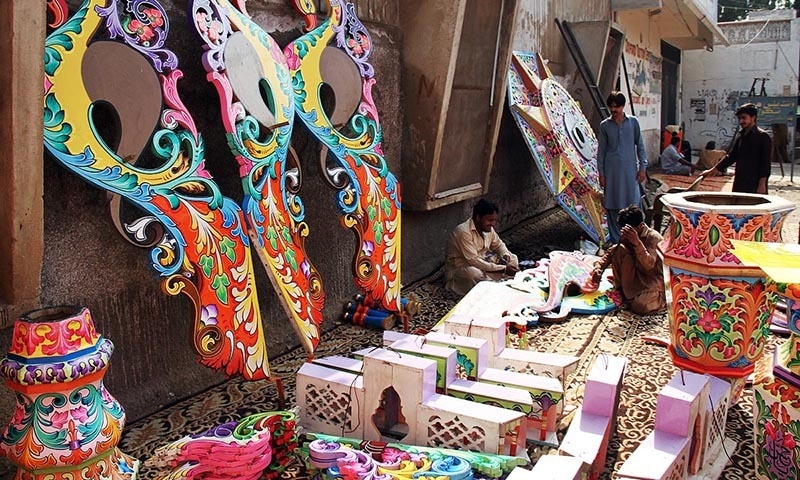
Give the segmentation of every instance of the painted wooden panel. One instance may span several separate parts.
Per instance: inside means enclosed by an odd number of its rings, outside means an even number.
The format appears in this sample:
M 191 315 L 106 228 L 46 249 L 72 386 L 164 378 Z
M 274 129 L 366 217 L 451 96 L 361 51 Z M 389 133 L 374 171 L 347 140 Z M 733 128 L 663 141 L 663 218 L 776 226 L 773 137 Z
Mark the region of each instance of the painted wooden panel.
M 128 239 L 134 244 L 151 249 L 150 257 L 154 268 L 162 278 L 162 290 L 171 295 L 186 294 L 194 305 L 194 344 L 203 365 L 250 379 L 270 377 L 267 353 L 244 214 L 232 200 L 224 196 L 205 167 L 203 140 L 178 94 L 177 82 L 183 76 L 176 55 L 165 47 L 169 25 L 165 10 L 155 1 L 120 4 L 110 0 L 87 0 L 68 21 L 48 36 L 45 47 L 45 78 L 43 83 L 44 135 L 45 148 L 55 160 L 91 184 L 120 196 L 144 213 L 129 225 Z M 161 85 L 160 101 L 164 104 L 158 125 L 137 125 L 136 131 L 152 129 L 148 144 L 159 163 L 155 168 L 137 166 L 134 159 L 120 157 L 101 136 L 92 116 L 95 105 L 83 76 L 83 62 L 91 50 L 104 47 L 93 39 L 101 32 L 111 40 L 127 46 L 133 55 L 143 56 L 152 67 L 149 71 L 141 71 L 137 62 L 115 63 L 133 77 L 155 77 Z M 136 155 L 144 146 L 126 145 L 128 155 Z M 147 103 L 143 98 L 116 96 L 117 100 Z M 148 93 L 153 89 L 137 88 L 125 93 Z M 136 112 L 140 110 L 120 107 L 117 112 Z M 99 65 L 92 65 L 90 72 L 97 72 Z M 138 123 L 125 120 L 124 125 Z

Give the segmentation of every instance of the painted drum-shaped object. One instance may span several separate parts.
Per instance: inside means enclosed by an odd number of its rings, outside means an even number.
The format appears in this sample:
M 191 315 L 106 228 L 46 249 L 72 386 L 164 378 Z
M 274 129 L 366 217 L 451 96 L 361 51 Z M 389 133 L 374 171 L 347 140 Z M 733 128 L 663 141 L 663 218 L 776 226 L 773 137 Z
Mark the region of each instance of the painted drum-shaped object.
M 800 478 L 800 388 L 776 376 L 769 375 L 770 361 L 763 361 L 758 364 L 753 387 L 754 400 L 753 405 L 755 468 L 755 478 L 759 480 L 779 480 Z
M 15 392 L 16 404 L 12 418 L 0 436 L 0 452 L 18 466 L 16 479 L 135 479 L 139 461 L 121 453 L 117 448 L 125 421 L 125 415 L 121 405 L 104 389 L 103 380 L 114 345 L 97 333 L 88 308 L 58 307 L 29 312 L 15 322 L 9 354 L 0 363 L 0 374 L 5 377 L 7 386 Z
M 786 216 L 794 208 L 794 204 L 776 196 L 723 192 L 686 192 L 662 196 L 662 200 L 669 209 L 673 219 L 669 232 L 661 246 L 663 250 L 670 325 L 670 352 L 674 363 L 679 367 L 702 373 L 731 377 L 743 377 L 752 373 L 756 359 L 761 357 L 768 332 L 768 323 L 777 298 L 776 294 L 767 288 L 765 276 L 758 267 L 746 267 L 731 253 L 733 240 L 780 242 L 782 226 Z

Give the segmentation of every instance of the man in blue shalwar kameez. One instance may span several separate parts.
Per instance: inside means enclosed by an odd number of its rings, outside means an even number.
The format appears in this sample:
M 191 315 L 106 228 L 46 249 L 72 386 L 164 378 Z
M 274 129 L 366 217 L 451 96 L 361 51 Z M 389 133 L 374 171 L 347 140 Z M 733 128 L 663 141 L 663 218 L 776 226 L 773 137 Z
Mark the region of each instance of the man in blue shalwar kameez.
M 626 97 L 621 92 L 611 92 L 606 101 L 612 116 L 601 122 L 598 137 L 598 169 L 600 186 L 604 189 L 604 205 L 607 215 L 611 243 L 615 244 L 620 242 L 621 228 L 617 221 L 620 210 L 630 205 L 640 205 L 641 201 L 640 183 L 644 182 L 646 178 L 647 159 L 645 147 L 638 120 L 633 116 L 627 116 L 624 112 Z

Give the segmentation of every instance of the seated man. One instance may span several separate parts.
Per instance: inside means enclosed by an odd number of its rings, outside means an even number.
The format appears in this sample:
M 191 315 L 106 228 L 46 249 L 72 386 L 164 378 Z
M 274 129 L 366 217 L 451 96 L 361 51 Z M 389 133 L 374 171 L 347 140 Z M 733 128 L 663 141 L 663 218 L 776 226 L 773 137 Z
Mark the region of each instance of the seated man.
M 494 230 L 498 215 L 498 206 L 482 199 L 475 204 L 471 218 L 456 227 L 448 240 L 445 267 L 446 287 L 459 295 L 464 295 L 478 282 L 486 280 L 500 280 L 519 271 L 517 256 L 510 252 Z
M 685 159 L 684 155 L 678 152 L 677 147 L 681 140 L 677 135 L 672 137 L 670 145 L 665 148 L 660 157 L 661 166 L 665 173 L 677 175 L 691 175 L 697 168 L 697 167 Z
M 636 205 L 631 205 L 620 211 L 618 219 L 621 230 L 621 242 L 609 249 L 600 262 L 596 262 L 592 277 L 593 282 L 599 282 L 604 271 L 611 264 L 613 281 L 619 290 L 625 302 L 630 302 L 630 308 L 634 313 L 643 314 L 655 313 L 666 308 L 665 289 L 662 260 L 658 253 L 658 245 L 663 239 L 660 234 L 646 225 L 642 211 Z
M 700 169 L 709 169 L 714 167 L 727 153 L 725 150 L 716 150 L 716 142 L 712 141 L 709 141 L 701 152 L 699 158 L 697 166 Z

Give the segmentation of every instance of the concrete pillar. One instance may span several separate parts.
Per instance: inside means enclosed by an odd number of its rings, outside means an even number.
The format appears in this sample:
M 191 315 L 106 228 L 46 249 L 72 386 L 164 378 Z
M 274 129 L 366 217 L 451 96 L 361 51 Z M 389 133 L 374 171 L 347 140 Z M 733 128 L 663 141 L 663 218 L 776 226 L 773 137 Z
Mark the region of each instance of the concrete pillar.
M 26 0 L 0 0 L 0 28 L 5 34 L 0 44 L 0 328 L 15 319 L 21 312 L 38 305 L 43 251 L 43 117 L 42 96 L 44 76 L 43 58 L 46 23 L 45 2 Z

